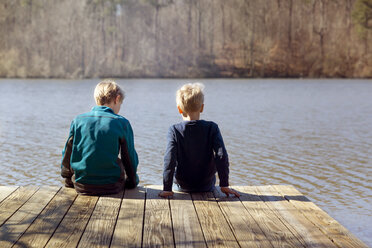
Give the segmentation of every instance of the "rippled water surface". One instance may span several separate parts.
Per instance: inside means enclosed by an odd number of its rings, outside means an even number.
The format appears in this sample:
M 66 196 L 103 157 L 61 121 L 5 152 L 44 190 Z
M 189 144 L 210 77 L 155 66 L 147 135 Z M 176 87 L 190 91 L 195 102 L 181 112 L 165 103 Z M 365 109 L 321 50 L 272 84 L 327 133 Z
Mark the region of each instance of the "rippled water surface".
M 230 184 L 237 185 L 292 184 L 369 245 L 372 246 L 372 129 L 372 80 L 225 80 L 202 80 L 205 84 L 205 109 L 201 118 L 214 121 L 219 124 L 230 158 L 231 167 Z M 61 151 L 67 138 L 70 122 L 78 114 L 89 111 L 94 104 L 93 91 L 98 80 L 69 81 L 65 80 L 0 80 L 0 185 L 61 185 L 60 172 Z M 136 148 L 140 158 L 139 173 L 143 185 L 162 183 L 162 161 L 166 143 L 166 135 L 169 125 L 181 121 L 175 105 L 175 90 L 188 80 L 117 80 L 127 94 L 120 113 L 130 120 L 134 130 Z

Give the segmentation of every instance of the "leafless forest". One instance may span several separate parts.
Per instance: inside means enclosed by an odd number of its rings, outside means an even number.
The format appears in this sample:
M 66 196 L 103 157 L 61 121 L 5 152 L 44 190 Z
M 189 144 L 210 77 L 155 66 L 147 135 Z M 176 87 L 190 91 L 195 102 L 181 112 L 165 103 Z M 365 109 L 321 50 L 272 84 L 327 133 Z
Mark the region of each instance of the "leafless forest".
M 372 77 L 372 0 L 366 0 L 0 0 L 0 77 L 80 78 L 101 77 L 312 77 Z

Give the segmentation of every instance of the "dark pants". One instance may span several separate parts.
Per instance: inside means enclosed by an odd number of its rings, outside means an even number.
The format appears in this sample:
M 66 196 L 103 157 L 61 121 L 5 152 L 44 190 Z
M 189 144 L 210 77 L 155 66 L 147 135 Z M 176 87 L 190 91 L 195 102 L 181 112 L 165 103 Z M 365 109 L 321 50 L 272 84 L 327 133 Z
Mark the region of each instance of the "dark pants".
M 124 167 L 122 161 L 118 157 L 117 162 L 121 169 L 121 174 L 119 179 L 116 183 L 100 185 L 82 184 L 75 181 L 75 176 L 74 172 L 71 167 L 69 169 L 70 173 L 70 177 L 65 177 L 65 186 L 68 187 L 74 188 L 78 192 L 77 193 L 85 195 L 101 195 L 114 194 L 118 193 L 124 189 L 125 185 L 125 174 Z
M 205 186 L 193 188 L 192 189 L 184 188 L 179 184 L 178 183 L 177 181 L 175 182 L 178 188 L 177 189 L 178 191 L 185 192 L 213 192 L 215 190 L 216 176 L 214 176 L 210 183 L 211 184 L 209 184 Z

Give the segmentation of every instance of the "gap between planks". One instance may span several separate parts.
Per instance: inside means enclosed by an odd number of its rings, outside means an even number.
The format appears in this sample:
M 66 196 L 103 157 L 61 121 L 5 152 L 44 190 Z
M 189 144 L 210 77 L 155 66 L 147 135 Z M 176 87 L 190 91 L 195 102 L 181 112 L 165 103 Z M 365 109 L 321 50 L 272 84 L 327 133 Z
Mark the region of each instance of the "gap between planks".
M 0 224 L 1 246 L 28 247 L 67 247 L 151 247 L 155 246 L 172 247 L 280 247 L 284 246 L 297 247 L 329 247 L 333 246 L 346 247 L 367 247 L 366 245 L 299 192 L 292 186 L 240 186 L 233 187 L 242 193 L 240 198 L 225 198 L 218 190 L 212 193 L 188 193 L 176 192 L 173 199 L 162 199 L 156 195 L 162 190 L 159 184 L 125 191 L 114 196 L 83 196 L 72 193 L 63 205 L 66 188 L 41 187 L 40 189 L 29 187 L 0 186 Z M 48 224 L 49 213 L 55 214 L 57 222 Z M 41 232 L 37 235 L 33 235 L 37 230 Z

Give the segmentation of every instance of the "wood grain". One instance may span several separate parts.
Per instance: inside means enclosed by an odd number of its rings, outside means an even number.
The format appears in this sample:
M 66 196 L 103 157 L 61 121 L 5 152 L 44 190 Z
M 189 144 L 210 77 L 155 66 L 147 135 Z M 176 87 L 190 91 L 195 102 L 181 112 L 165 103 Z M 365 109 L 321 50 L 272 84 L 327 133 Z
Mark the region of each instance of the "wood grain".
M 26 230 L 35 219 L 49 202 L 55 195 L 60 188 L 60 187 L 43 186 L 15 213 L 0 227 L 1 238 L 0 239 L 0 247 L 4 248 L 7 247 L 11 247 Z
M 33 187 L 30 186 L 26 187 L 20 187 L 0 203 L 0 226 L 2 226 L 4 222 L 18 210 L 31 196 L 35 193 L 38 188 L 39 187 Z
M 16 243 L 13 247 L 33 247 L 37 248 L 40 247 L 44 247 L 54 232 L 57 227 L 77 196 L 75 189 L 63 187 L 55 196 L 44 209 L 18 241 Z
M 336 247 L 334 243 L 328 238 L 315 226 L 302 215 L 295 207 L 277 192 L 273 187 L 269 186 L 257 186 L 256 189 L 261 195 L 260 197 L 265 201 L 268 206 L 286 222 L 285 224 L 291 231 L 300 241 L 306 247 Z
M 163 199 L 158 196 L 158 194 L 161 190 L 162 186 L 147 186 L 146 189 L 146 204 L 144 225 L 143 238 L 143 247 L 174 247 L 174 243 L 173 236 L 171 219 L 168 199 Z
M 241 194 L 240 199 L 242 203 L 246 209 L 255 220 L 258 225 L 263 232 L 269 242 L 275 247 L 303 247 L 302 243 L 299 241 L 281 220 L 268 206 L 260 197 L 253 186 L 233 186 Z
M 277 185 L 273 187 L 291 203 L 310 221 L 316 226 L 336 244 L 340 247 L 369 247 L 357 238 L 344 227 L 334 219 L 312 202 L 296 189 L 292 186 Z
M 119 247 L 126 247 L 130 248 L 141 247 L 141 244 L 143 232 L 142 233 L 145 202 L 145 194 L 146 196 L 145 188 L 141 187 L 138 187 L 134 189 L 126 190 L 122 202 L 115 230 L 113 236 L 112 242 L 110 247 L 114 248 Z
M 172 200 L 157 197 L 163 186 L 152 186 L 130 190 L 117 195 L 100 197 L 77 195 L 74 189 L 45 186 L 39 189 L 31 186 L 23 187 L 0 186 L 0 247 L 54 247 L 175 247 L 326 247 L 368 247 L 366 245 L 292 186 L 273 185 L 275 186 L 234 186 L 242 196 L 238 198 L 231 197 L 227 198 L 219 191 L 206 193 L 195 193 L 191 194 L 176 192 Z
M 249 212 L 245 208 L 239 198 L 235 197 L 228 197 L 217 188 L 213 193 L 217 201 L 235 236 L 241 248 L 242 247 L 273 247 L 271 243 L 267 239 L 265 235 Z
M 50 248 L 63 247 L 69 248 L 77 246 L 80 239 L 93 211 L 96 204 L 98 200 L 98 196 L 90 196 L 78 195 L 76 199 L 51 238 L 48 242 L 46 246 Z
M 84 247 L 88 248 L 93 247 L 109 247 L 114 230 L 120 207 L 124 191 L 121 192 L 116 194 L 110 195 L 101 196 L 98 201 L 78 246 L 82 248 Z
M 194 205 L 193 204 L 190 194 L 176 191 L 175 192 L 173 199 L 170 199 L 171 213 L 173 226 L 173 230 L 175 241 L 176 247 L 207 247 Z
M 208 247 L 226 247 L 230 248 L 235 247 L 239 247 L 239 245 L 235 238 L 233 233 L 220 208 L 215 200 L 213 193 L 209 192 L 208 193 L 192 193 L 192 197 L 195 208 L 197 212 L 198 216 L 203 232 Z
M 0 186 L 0 203 L 7 197 L 12 193 L 19 187 L 17 186 Z

